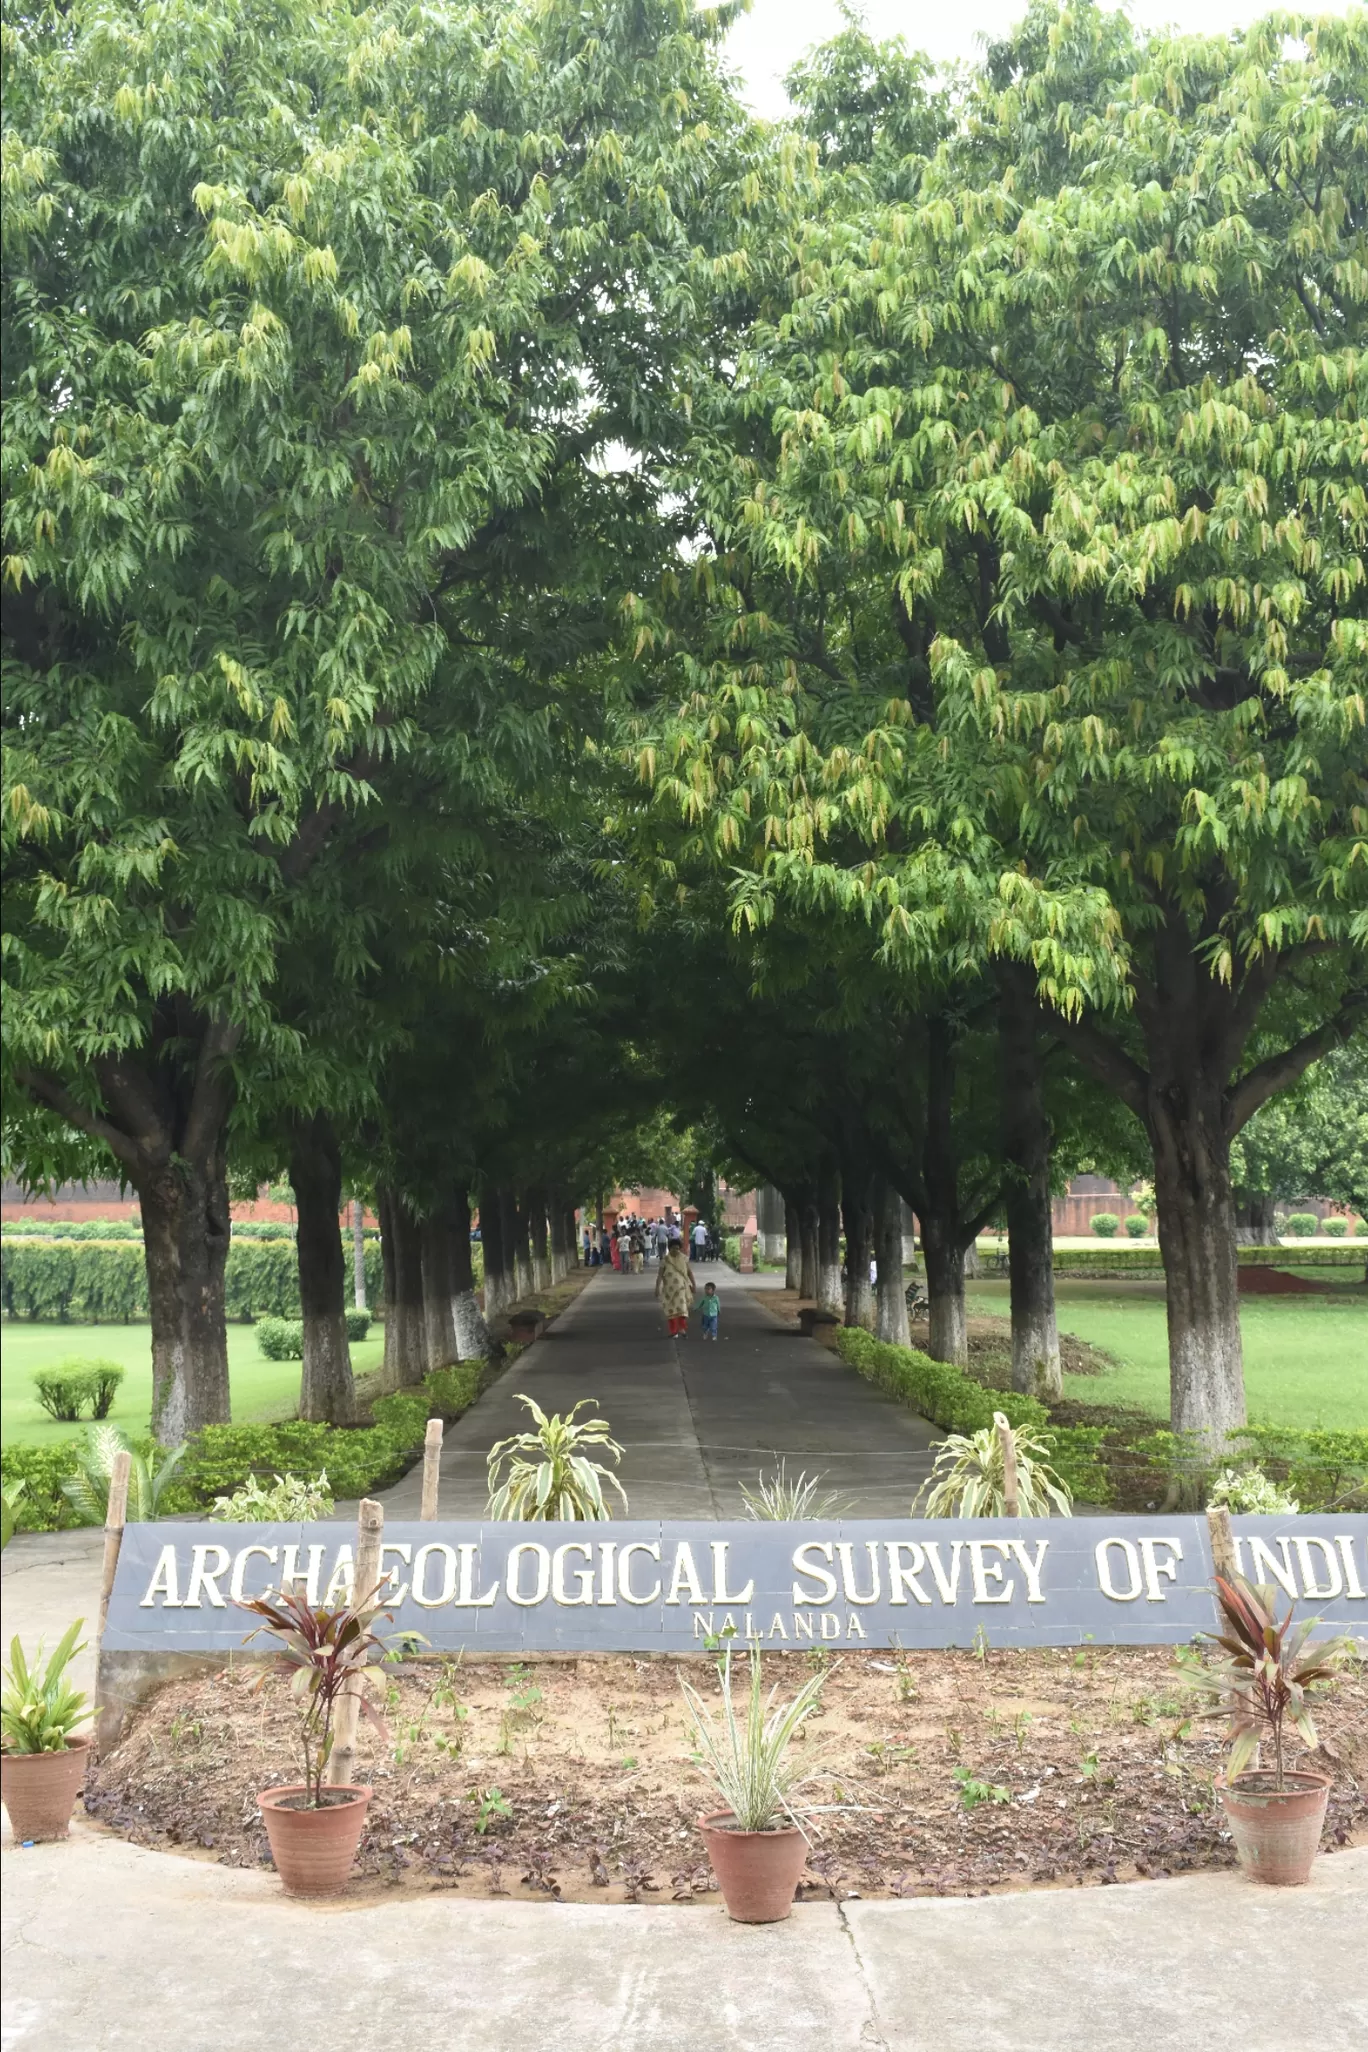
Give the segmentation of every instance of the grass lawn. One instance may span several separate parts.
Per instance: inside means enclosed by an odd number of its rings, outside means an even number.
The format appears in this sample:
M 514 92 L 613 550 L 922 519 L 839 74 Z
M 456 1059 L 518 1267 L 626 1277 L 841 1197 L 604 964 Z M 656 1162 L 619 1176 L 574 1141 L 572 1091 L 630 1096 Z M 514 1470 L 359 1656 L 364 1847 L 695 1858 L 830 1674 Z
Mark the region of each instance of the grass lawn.
M 6 1321 L 0 1333 L 0 1433 L 6 1441 L 48 1442 L 84 1431 L 85 1424 L 56 1423 L 37 1404 L 31 1379 L 35 1371 L 51 1367 L 68 1356 L 113 1359 L 127 1371 L 110 1419 L 132 1437 L 148 1429 L 152 1390 L 150 1329 L 145 1323 L 122 1325 L 70 1325 Z M 300 1362 L 272 1362 L 259 1353 L 255 1327 L 230 1323 L 227 1329 L 232 1414 L 235 1421 L 273 1421 L 293 1415 L 298 1402 Z M 359 1375 L 379 1367 L 383 1350 L 382 1329 L 372 1326 L 373 1336 L 351 1348 L 354 1371 Z
M 1355 1297 L 1244 1298 L 1241 1309 L 1248 1409 L 1251 1422 L 1336 1428 L 1368 1426 L 1368 1295 L 1360 1284 Z M 1093 1283 L 1065 1280 L 1056 1284 L 1059 1327 L 1109 1352 L 1121 1365 L 1103 1376 L 1065 1376 L 1065 1395 L 1081 1403 L 1129 1404 L 1167 1418 L 1169 1406 L 1165 1303 L 1161 1282 Z M 1002 1314 L 1008 1308 L 1006 1283 L 975 1283 L 967 1293 L 971 1310 Z

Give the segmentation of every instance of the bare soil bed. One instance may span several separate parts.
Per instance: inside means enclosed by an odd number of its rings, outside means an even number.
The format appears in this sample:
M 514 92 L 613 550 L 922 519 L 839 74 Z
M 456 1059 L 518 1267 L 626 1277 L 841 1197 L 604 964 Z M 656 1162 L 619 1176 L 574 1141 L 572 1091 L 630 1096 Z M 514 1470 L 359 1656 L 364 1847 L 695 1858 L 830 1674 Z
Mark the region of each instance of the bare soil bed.
M 976 1894 L 1033 1887 L 1099 1885 L 1234 1863 L 1212 1782 L 1222 1759 L 1221 1727 L 1191 1720 L 1191 1695 L 1165 1648 L 832 1655 L 820 1713 L 804 1740 L 810 1777 L 803 1799 L 818 1806 L 802 1899 Z M 417 1665 L 389 1672 L 388 1743 L 362 1726 L 359 1777 L 376 1788 L 354 1887 L 582 1901 L 692 1902 L 714 1888 L 695 1823 L 716 1802 L 692 1763 L 678 1676 L 715 1690 L 707 1663 L 611 1658 Z M 165 1687 L 142 1708 L 121 1745 L 90 1776 L 88 1814 L 133 1842 L 239 1867 L 270 1864 L 254 1791 L 299 1777 L 286 1685 L 273 1676 L 257 1694 L 255 1669 L 242 1666 Z M 1357 1663 L 1317 1710 L 1322 1747 L 1308 1762 L 1334 1775 L 1323 1849 L 1368 1842 L 1368 1665 Z M 825 1654 L 766 1657 L 766 1676 L 789 1694 Z

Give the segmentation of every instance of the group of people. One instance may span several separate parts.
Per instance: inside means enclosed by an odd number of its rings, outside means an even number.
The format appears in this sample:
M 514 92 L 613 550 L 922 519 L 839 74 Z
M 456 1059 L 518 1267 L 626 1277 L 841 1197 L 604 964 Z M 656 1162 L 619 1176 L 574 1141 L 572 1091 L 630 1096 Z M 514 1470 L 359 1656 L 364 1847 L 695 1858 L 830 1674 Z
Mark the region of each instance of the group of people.
M 719 1259 L 722 1247 L 718 1235 L 700 1218 L 689 1230 L 686 1245 L 684 1229 L 674 1217 L 647 1218 L 636 1214 L 620 1213 L 612 1227 L 585 1225 L 582 1237 L 584 1264 L 589 1267 L 611 1266 L 623 1273 L 642 1273 L 648 1260 L 663 1263 L 673 1245 L 683 1246 L 687 1256 L 700 1263 Z
M 658 1266 L 655 1293 L 666 1316 L 671 1337 L 686 1337 L 690 1313 L 698 1288 L 691 1261 L 702 1263 L 718 1260 L 722 1248 L 718 1235 L 699 1217 L 687 1233 L 673 1217 L 648 1218 L 625 1213 L 618 1216 L 611 1228 L 586 1224 L 583 1231 L 583 1254 L 586 1267 L 611 1266 L 623 1273 L 643 1273 L 647 1260 L 654 1259 Z M 699 1304 L 703 1339 L 717 1341 L 720 1303 L 714 1281 L 705 1284 Z

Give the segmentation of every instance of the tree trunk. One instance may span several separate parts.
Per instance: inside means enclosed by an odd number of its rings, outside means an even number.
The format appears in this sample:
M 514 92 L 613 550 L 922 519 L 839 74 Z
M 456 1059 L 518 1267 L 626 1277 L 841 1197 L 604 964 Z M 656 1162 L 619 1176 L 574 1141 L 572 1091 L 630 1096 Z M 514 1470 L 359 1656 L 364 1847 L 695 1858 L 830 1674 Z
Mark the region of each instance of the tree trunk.
M 291 1123 L 289 1173 L 297 1211 L 297 1255 L 303 1331 L 303 1351 L 299 1416 L 306 1421 L 349 1424 L 354 1412 L 354 1385 L 345 1318 L 346 1265 L 340 1229 L 342 1171 L 340 1150 L 331 1120 L 322 1112 Z
M 840 1179 L 834 1163 L 823 1164 L 818 1185 L 818 1303 L 838 1317 L 843 1314 L 843 1293 L 841 1275 L 841 1240 Z
M 1221 1092 L 1202 1092 L 1200 1081 L 1189 1078 L 1163 1095 L 1151 1089 L 1149 1122 L 1154 1153 L 1159 1240 L 1166 1280 L 1172 1430 L 1196 1434 L 1214 1454 L 1224 1450 L 1230 1432 L 1246 1423 L 1234 1205 Z
M 364 1203 L 359 1197 L 352 1201 L 352 1248 L 354 1309 L 367 1310 L 365 1268 Z
M 1044 1100 L 1043 1077 L 1033 987 L 1009 970 L 1002 975 L 999 1027 L 1002 1068 L 1003 1150 L 1009 1171 L 1004 1190 L 1008 1225 L 1013 1388 L 1048 1402 L 1062 1396 L 1062 1374 L 1055 1306 L 1052 1257 L 1052 1212 L 1049 1173 L 1051 1138 Z
M 387 1300 L 385 1326 L 384 1374 L 385 1386 L 391 1390 L 420 1384 L 428 1366 L 423 1284 L 421 1227 L 405 1199 L 392 1189 L 385 1191 L 381 1213 L 382 1233 L 389 1242 L 390 1256 L 386 1263 Z
M 805 1301 L 816 1303 L 819 1299 L 820 1277 L 819 1229 L 820 1217 L 816 1191 L 804 1193 L 799 1207 L 801 1264 L 800 1277 L 800 1294 Z
M 1276 1221 L 1276 1201 L 1271 1194 L 1264 1192 L 1255 1193 L 1242 1189 L 1236 1192 L 1236 1240 L 1238 1245 L 1273 1246 L 1280 1244 Z
M 786 1243 L 785 1248 L 785 1289 L 801 1295 L 802 1277 L 801 1215 L 797 1205 L 786 1199 L 785 1204 Z
M 423 1221 L 420 1230 L 420 1241 L 426 1365 L 428 1371 L 446 1368 L 460 1359 L 454 1316 L 454 1294 L 452 1266 L 452 1221 L 444 1206 L 440 1207 Z
M 493 1320 L 510 1299 L 507 1282 L 507 1255 L 503 1234 L 503 1208 L 502 1194 L 493 1184 L 485 1183 L 481 1185 L 479 1202 L 482 1257 L 484 1275 L 483 1298 L 483 1315 L 486 1322 Z
M 520 1200 L 513 1192 L 505 1192 L 503 1218 L 507 1270 L 514 1302 L 521 1302 L 533 1294 L 530 1239 L 525 1199 Z
M 931 1357 L 964 1368 L 968 1361 L 967 1332 L 964 1295 L 964 1247 L 958 1233 L 945 1220 L 934 1215 L 921 1217 L 923 1255 L 930 1308 L 928 1350 Z
M 570 1214 L 568 1228 L 566 1208 L 557 1193 L 552 1193 L 549 1216 L 550 1236 L 550 1273 L 553 1284 L 564 1278 L 575 1263 L 575 1234 L 573 1213 Z
M 540 1186 L 535 1186 L 527 1192 L 525 1202 L 527 1217 L 530 1254 L 530 1268 L 533 1294 L 546 1290 L 552 1280 L 548 1235 L 549 1200 L 546 1190 Z
M 207 1425 L 228 1422 L 231 1416 L 223 1277 L 231 1235 L 225 1159 L 221 1129 L 205 1160 L 179 1159 L 133 1178 L 141 1208 L 147 1276 L 153 1364 L 152 1433 L 164 1445 L 176 1445 Z
M 226 1129 L 235 1089 L 229 1064 L 241 1038 L 241 1026 L 196 1012 L 184 996 L 169 996 L 155 1004 L 145 1047 L 94 1061 L 93 1074 L 102 1106 L 96 1111 L 47 1071 L 19 1062 L 14 1079 L 30 1097 L 109 1148 L 141 1200 L 153 1362 L 152 1431 L 162 1443 L 177 1443 L 193 1432 L 231 1418 L 223 1287 L 231 1226 L 226 1177 Z
M 874 1322 L 874 1300 L 870 1277 L 870 1265 L 875 1246 L 875 1226 L 872 1176 L 859 1176 L 847 1165 L 842 1174 L 842 1212 L 846 1249 L 846 1276 L 843 1317 L 846 1327 L 872 1329 Z
M 454 1199 L 450 1248 L 453 1315 L 458 1360 L 486 1359 L 492 1352 L 491 1340 L 475 1289 L 471 1239 L 471 1208 L 468 1195 L 462 1190 Z
M 877 1243 L 877 1337 L 882 1341 L 906 1347 L 910 1345 L 910 1331 L 905 1294 L 903 1263 L 902 1202 L 899 1192 L 881 1178 L 875 1185 L 875 1212 Z

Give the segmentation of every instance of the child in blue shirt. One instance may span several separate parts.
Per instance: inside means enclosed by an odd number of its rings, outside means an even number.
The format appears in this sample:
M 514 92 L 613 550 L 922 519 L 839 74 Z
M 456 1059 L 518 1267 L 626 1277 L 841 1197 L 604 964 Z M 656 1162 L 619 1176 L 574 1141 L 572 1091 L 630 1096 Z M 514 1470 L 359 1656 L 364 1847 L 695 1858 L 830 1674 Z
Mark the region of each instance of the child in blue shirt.
M 720 1304 L 715 1282 L 710 1280 L 705 1284 L 700 1306 L 702 1337 L 706 1340 L 717 1341 Z

